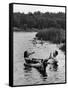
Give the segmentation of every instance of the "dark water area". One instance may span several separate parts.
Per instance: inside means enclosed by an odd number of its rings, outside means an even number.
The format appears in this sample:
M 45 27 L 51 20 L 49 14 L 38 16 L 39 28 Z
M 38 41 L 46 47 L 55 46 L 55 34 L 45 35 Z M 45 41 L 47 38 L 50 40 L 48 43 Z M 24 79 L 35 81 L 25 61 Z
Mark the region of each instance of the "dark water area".
M 14 32 L 13 35 L 14 33 L 13 38 L 13 42 L 14 50 L 13 57 L 14 55 L 13 62 L 13 81 L 14 85 L 28 85 L 39 84 L 43 84 L 58 83 L 64 83 L 65 81 L 65 54 L 60 50 L 56 44 L 52 44 L 48 42 L 45 42 L 42 47 L 40 44 L 37 44 L 35 47 L 32 42 L 32 41 L 35 36 L 36 33 L 34 32 L 35 33 L 31 32 Z M 49 65 L 46 67 L 46 71 L 44 72 L 42 72 L 36 68 L 31 67 L 29 68 L 24 66 L 24 61 L 25 63 L 24 56 L 24 52 L 25 50 L 29 50 L 30 52 L 35 51 L 35 54 L 30 57 L 30 58 L 34 57 L 42 59 L 40 58 L 43 58 L 44 59 L 49 57 L 51 51 L 52 52 L 55 50 L 57 50 L 59 54 L 58 55 L 56 58 L 58 62 L 58 67 L 54 67 L 56 68 L 54 71 L 53 66 L 54 65 Z M 52 62 L 52 60 L 49 60 L 49 62 Z

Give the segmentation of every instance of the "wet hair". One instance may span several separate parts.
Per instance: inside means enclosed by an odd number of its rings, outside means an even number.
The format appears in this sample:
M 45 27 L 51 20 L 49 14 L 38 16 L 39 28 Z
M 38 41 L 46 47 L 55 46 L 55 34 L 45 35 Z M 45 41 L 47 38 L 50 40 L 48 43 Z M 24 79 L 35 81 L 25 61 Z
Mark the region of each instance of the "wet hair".
M 58 55 L 58 51 L 54 50 L 56 51 L 53 53 L 54 58 L 55 57 Z
M 28 52 L 26 51 L 24 51 L 24 58 L 27 57 L 28 57 Z

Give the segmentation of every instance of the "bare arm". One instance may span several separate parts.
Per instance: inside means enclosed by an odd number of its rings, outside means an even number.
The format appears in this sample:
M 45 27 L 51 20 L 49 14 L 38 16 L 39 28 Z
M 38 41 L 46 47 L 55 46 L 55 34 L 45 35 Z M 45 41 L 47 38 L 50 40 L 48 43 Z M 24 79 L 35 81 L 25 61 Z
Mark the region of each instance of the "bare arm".
M 28 54 L 30 55 L 29 56 L 35 53 L 36 52 L 32 52 Z

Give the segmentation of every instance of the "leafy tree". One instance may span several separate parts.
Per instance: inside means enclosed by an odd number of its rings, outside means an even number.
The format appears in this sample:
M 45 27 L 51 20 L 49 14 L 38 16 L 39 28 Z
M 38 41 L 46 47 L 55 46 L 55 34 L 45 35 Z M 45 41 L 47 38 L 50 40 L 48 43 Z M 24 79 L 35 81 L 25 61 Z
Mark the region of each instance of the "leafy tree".
M 54 27 L 55 28 L 59 28 L 66 29 L 66 24 L 65 17 L 65 13 L 60 12 L 58 13 L 53 13 L 45 12 L 47 13 L 42 13 L 39 11 L 32 13 L 30 12 L 26 14 L 24 13 L 15 13 L 13 14 L 13 18 L 14 22 L 12 23 L 14 23 L 14 27 L 23 28 L 23 29 L 27 28 L 25 29 L 30 28 L 34 28 L 41 29 Z

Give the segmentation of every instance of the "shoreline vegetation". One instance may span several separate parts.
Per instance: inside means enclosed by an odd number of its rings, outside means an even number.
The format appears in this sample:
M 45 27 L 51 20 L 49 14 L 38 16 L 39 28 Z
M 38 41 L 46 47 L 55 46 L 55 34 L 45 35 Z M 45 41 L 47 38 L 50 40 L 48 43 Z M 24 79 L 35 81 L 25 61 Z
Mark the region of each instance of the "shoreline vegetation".
M 29 29 L 25 31 L 24 29 L 20 29 L 16 27 L 12 29 L 14 30 L 12 31 L 17 32 L 36 32 L 38 33 L 34 36 L 39 40 L 41 40 L 41 39 L 45 41 L 48 41 L 52 43 L 59 44 L 63 43 L 63 45 L 58 49 L 62 50 L 66 55 L 65 51 L 66 53 L 66 48 L 65 35 L 65 30 L 61 29 L 51 28 L 39 30 L 37 29 L 32 28 L 34 29 Z
M 61 49 L 66 55 L 66 44 L 63 45 L 63 46 L 58 49 Z
M 63 29 L 49 28 L 50 29 L 43 30 L 37 33 L 36 36 L 38 40 L 42 40 L 51 42 L 52 43 L 59 44 L 63 43 L 63 47 L 62 45 L 59 49 L 61 49 L 66 55 L 65 51 L 66 53 L 66 43 L 65 38 L 66 40 L 65 35 L 65 31 Z
M 22 28 L 14 27 L 13 26 L 13 31 L 18 32 L 39 32 L 39 29 L 33 28 L 27 28 L 26 30 Z
M 65 35 L 66 31 L 66 24 L 65 15 L 66 13 L 59 12 L 57 13 L 48 13 L 50 12 L 43 13 L 39 11 L 32 13 L 30 12 L 26 14 L 24 13 L 13 13 L 13 24 L 14 22 L 13 27 L 13 31 L 18 32 L 37 32 L 36 36 L 38 40 L 42 40 L 41 39 L 45 41 L 48 41 L 52 43 L 59 44 L 64 43 L 62 44 L 64 45 L 59 48 L 60 49 L 64 52 L 66 51 L 66 39 L 65 41 L 66 37 Z

